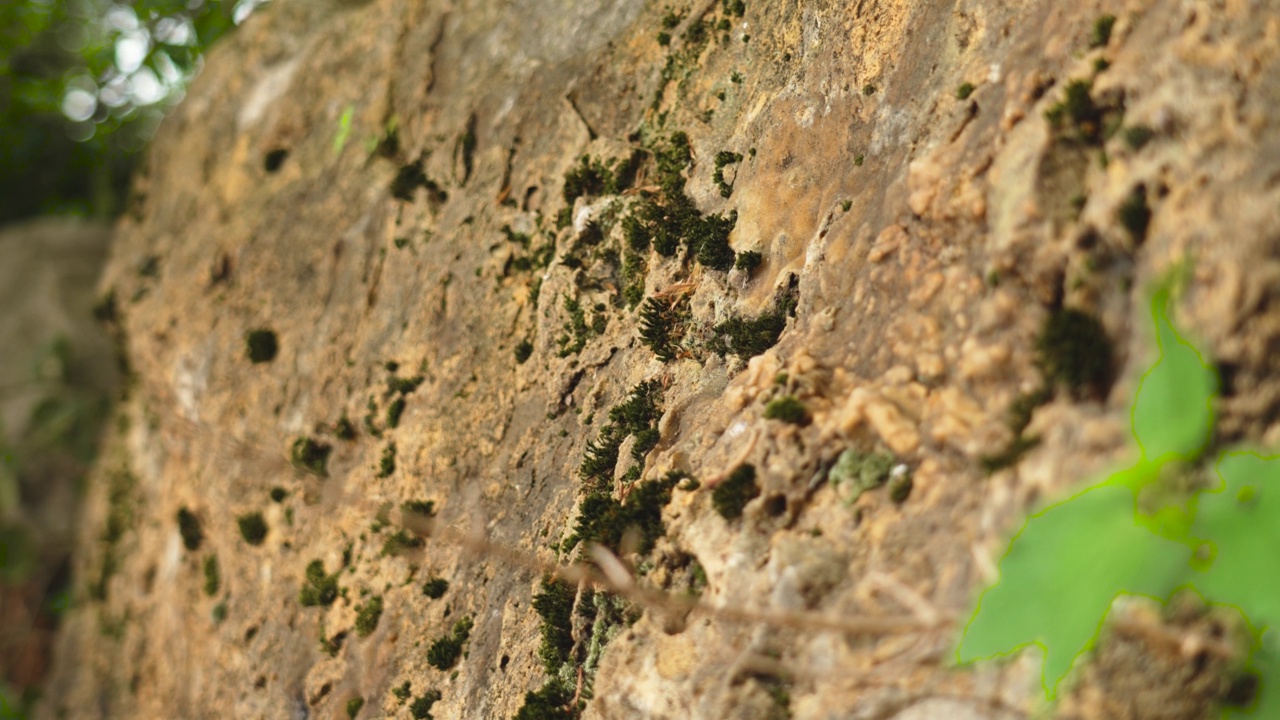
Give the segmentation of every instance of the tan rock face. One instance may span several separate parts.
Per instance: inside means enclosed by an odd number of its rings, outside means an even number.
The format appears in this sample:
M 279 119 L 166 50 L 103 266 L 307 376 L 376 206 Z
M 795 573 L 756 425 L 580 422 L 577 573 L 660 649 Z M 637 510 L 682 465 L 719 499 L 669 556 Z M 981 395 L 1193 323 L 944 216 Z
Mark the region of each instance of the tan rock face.
M 714 2 L 684 3 L 378 0 L 358 5 L 277 0 L 221 46 L 155 143 L 102 286 L 116 297 L 134 380 L 89 493 L 77 569 L 77 606 L 66 618 L 45 713 L 52 717 L 345 717 L 348 700 L 365 699 L 360 717 L 511 717 L 539 706 L 586 717 L 1027 717 L 1039 684 L 1024 662 L 960 671 L 948 666 L 957 630 L 1007 533 L 1034 502 L 1121 457 L 1132 379 L 1146 367 L 1144 286 L 1182 257 L 1196 259 L 1178 314 L 1229 372 L 1221 424 L 1230 437 L 1262 437 L 1275 417 L 1270 267 L 1277 230 L 1277 14 L 1160 2 L 1125 5 L 1107 44 L 1088 47 L 1096 11 L 1050 2 L 1003 4 Z M 1114 348 L 1112 368 L 1085 393 L 1042 378 L 1037 337 L 1062 306 L 1096 316 Z M 621 561 L 595 560 L 618 582 L 669 594 L 637 600 L 540 583 L 545 570 L 584 558 L 588 539 L 605 543 Z M 846 505 L 824 480 L 834 460 L 847 450 L 889 454 L 898 479 Z M 1148 142 L 1044 117 L 1073 79 L 1086 79 L 1107 123 L 1153 129 Z M 1096 707 L 1125 683 L 1088 677 L 1083 692 Z M 1130 717 L 1200 717 L 1210 698 L 1176 714 L 1138 707 Z M 1144 228 L 1118 210 L 1139 195 L 1150 215 Z M 185 510 L 202 534 L 191 543 L 176 520 Z M 1042 442 L 1024 458 L 1011 450 L 1035 433 Z

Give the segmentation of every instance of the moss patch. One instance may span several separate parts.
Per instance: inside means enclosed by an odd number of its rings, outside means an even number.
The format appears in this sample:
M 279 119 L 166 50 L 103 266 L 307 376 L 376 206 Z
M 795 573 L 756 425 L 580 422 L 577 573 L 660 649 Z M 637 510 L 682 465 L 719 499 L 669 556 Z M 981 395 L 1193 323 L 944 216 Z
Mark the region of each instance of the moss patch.
M 185 548 L 190 551 L 198 550 L 203 540 L 203 534 L 199 517 L 184 507 L 178 510 L 176 518 L 183 543 Z
M 741 517 L 747 503 L 760 495 L 761 490 L 756 481 L 756 468 L 750 464 L 743 464 L 734 470 L 729 477 L 717 486 L 712 493 L 712 501 L 714 509 L 726 520 L 734 520 Z
M 366 637 L 376 629 L 383 611 L 383 601 L 381 595 L 375 595 L 364 604 L 356 606 L 356 614 L 355 629 L 358 637 Z
M 339 595 L 338 574 L 326 575 L 322 560 L 316 559 L 309 563 L 305 572 L 305 582 L 299 594 L 299 602 L 304 606 L 330 606 Z
M 801 425 L 808 424 L 810 417 L 805 405 L 798 399 L 790 394 L 773 399 L 766 404 L 763 415 L 767 419 L 772 419 L 792 424 Z
M 1103 398 L 1109 392 L 1113 376 L 1113 354 L 1111 342 L 1099 320 L 1093 316 L 1074 309 L 1063 309 L 1052 313 L 1048 318 L 1037 342 L 1038 361 L 1046 378 L 1052 383 L 1063 383 L 1075 398 L 1088 396 Z
M 251 363 L 258 364 L 270 362 L 277 356 L 279 347 L 276 333 L 268 329 L 255 329 L 248 332 L 245 337 L 246 349 L 246 355 Z
M 237 523 L 242 539 L 251 546 L 262 546 L 268 531 L 268 527 L 264 517 L 260 512 L 254 512 L 237 517 Z
M 450 634 L 440 638 L 433 642 L 427 653 L 427 661 L 429 665 L 441 670 L 447 670 L 453 667 L 462 653 L 463 646 L 468 639 L 473 626 L 473 621 L 468 617 L 456 622 Z
M 290 458 L 293 466 L 320 477 L 327 477 L 327 462 L 332 450 L 331 446 L 308 437 L 301 437 L 296 439 L 291 447 Z

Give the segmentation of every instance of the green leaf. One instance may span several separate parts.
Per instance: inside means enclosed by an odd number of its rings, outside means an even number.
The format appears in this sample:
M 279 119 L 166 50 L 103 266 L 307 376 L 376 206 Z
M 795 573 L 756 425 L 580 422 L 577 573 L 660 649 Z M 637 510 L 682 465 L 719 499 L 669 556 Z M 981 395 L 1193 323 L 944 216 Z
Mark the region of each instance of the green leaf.
M 964 631 L 957 658 L 962 663 L 1009 653 L 1033 643 L 1041 648 L 1045 658 L 1042 679 L 1047 698 L 1052 699 L 1075 659 L 1092 646 L 1113 601 L 1121 593 L 1164 597 L 1175 588 L 1189 552 L 1186 547 L 1154 534 L 1137 517 L 1133 492 L 1123 484 L 1104 483 L 1032 515 L 1000 563 L 1001 580 L 982 595 L 975 614 Z
M 1175 331 L 1167 315 L 1171 284 L 1167 282 L 1156 291 L 1152 304 L 1152 311 L 1161 358 L 1143 378 L 1135 399 L 1132 414 L 1134 435 L 1148 460 L 1168 459 L 1172 455 L 1190 460 L 1198 456 L 1205 446 L 1213 420 L 1212 399 L 1217 389 L 1216 375 L 1212 369 L 1201 361 L 1200 354 Z

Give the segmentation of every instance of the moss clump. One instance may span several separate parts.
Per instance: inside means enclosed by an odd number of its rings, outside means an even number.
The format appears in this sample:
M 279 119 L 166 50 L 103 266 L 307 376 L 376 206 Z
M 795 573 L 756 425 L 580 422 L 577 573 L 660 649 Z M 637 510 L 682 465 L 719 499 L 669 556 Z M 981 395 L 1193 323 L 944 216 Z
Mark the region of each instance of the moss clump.
M 203 589 L 205 594 L 211 597 L 216 595 L 220 588 L 220 568 L 216 555 L 209 555 L 205 560 L 203 566 L 204 582 Z
M 393 197 L 404 202 L 412 201 L 416 190 L 420 188 L 427 188 L 429 200 L 433 206 L 437 206 L 447 201 L 447 193 L 434 181 L 429 179 L 425 174 L 422 161 L 419 160 L 401 167 L 390 185 L 390 191 Z
M 717 486 L 712 493 L 712 501 L 714 509 L 726 520 L 733 520 L 742 516 L 746 503 L 760 495 L 761 490 L 756 481 L 756 468 L 750 464 L 743 464 L 734 470 L 729 477 Z
M 1144 186 L 1138 185 L 1130 193 L 1117 209 L 1117 219 L 1120 223 L 1129 233 L 1135 244 L 1141 244 L 1145 241 L 1152 214 L 1147 200 Z
M 356 612 L 355 629 L 358 636 L 363 638 L 368 636 L 376 629 L 383 611 L 383 601 L 381 595 L 375 595 L 364 604 L 356 606 Z
M 852 504 L 865 492 L 879 487 L 885 484 L 889 478 L 895 459 L 893 455 L 879 452 L 863 453 L 853 449 L 846 449 L 838 458 L 828 475 L 833 488 L 845 489 L 843 499 L 846 504 Z
M 794 314 L 797 300 L 796 288 L 792 286 L 779 296 L 774 307 L 755 318 L 733 317 L 715 326 L 712 331 L 713 336 L 707 344 L 708 349 L 720 355 L 735 354 L 744 359 L 761 354 L 776 344 L 786 326 L 787 318 Z
M 190 551 L 198 550 L 203 540 L 203 534 L 199 517 L 184 507 L 179 509 L 176 517 L 180 534 L 185 548 Z
M 423 519 L 431 518 L 435 516 L 435 506 L 434 501 L 426 500 L 415 500 L 401 503 L 400 508 L 403 513 L 417 516 Z
M 389 393 L 399 394 L 403 396 L 413 393 L 425 380 L 424 375 L 417 375 L 406 378 L 392 377 L 388 379 L 387 384 Z
M 960 100 L 965 100 L 969 98 L 976 88 L 972 83 L 964 82 L 957 89 L 956 94 L 956 98 Z
M 801 425 L 808 424 L 810 417 L 805 405 L 798 399 L 791 395 L 786 395 L 770 401 L 765 407 L 763 415 L 766 419 L 773 419 L 792 424 Z
M 715 157 L 714 164 L 713 180 L 719 189 L 720 194 L 723 198 L 727 198 L 731 195 L 733 186 L 725 181 L 724 176 L 724 168 L 730 164 L 735 164 L 742 161 L 743 155 L 739 153 L 721 150 Z
M 1092 85 L 1090 80 L 1077 79 L 1069 82 L 1065 86 L 1062 99 L 1045 111 L 1045 118 L 1055 130 L 1074 129 L 1080 139 L 1089 142 L 1096 142 L 1101 139 L 1101 131 L 1102 109 L 1095 104 L 1091 96 Z
M 614 195 L 631 186 L 634 181 L 639 159 L 638 155 L 613 160 L 607 165 L 598 158 L 593 159 L 588 155 L 583 155 L 576 166 L 567 171 L 564 178 L 563 197 L 567 205 L 571 207 L 578 197 L 587 196 Z
M 1147 145 L 1156 135 L 1155 130 L 1145 125 L 1136 125 L 1125 128 L 1123 132 L 1123 138 L 1126 144 L 1131 150 L 1138 151 Z
M 645 300 L 640 310 L 639 334 L 642 340 L 662 362 L 671 362 L 677 358 L 679 350 L 679 343 L 685 335 L 689 313 L 687 297 L 664 297 L 653 296 Z
M 290 453 L 291 462 L 295 467 L 320 477 L 327 477 L 327 461 L 332 450 L 332 446 L 315 440 L 309 437 L 300 437 L 293 442 Z
M 606 307 L 602 304 L 597 304 L 594 309 L 595 313 L 592 321 L 588 323 L 585 310 L 577 300 L 566 296 L 564 300 L 564 310 L 570 315 L 563 324 L 564 333 L 556 341 L 559 348 L 558 356 L 563 358 L 580 352 L 591 337 L 603 333 L 607 324 Z
M 539 690 L 526 692 L 525 701 L 514 717 L 514 720 L 576 720 L 580 715 L 577 707 L 572 704 L 574 695 L 573 690 L 557 680 L 553 679 L 547 681 Z
M 1100 16 L 1095 20 L 1088 43 L 1090 48 L 1098 48 L 1106 46 L 1110 39 L 1117 17 L 1109 14 L 1105 14 Z
M 350 419 L 345 414 L 334 424 L 334 434 L 338 439 L 346 441 L 353 441 L 356 437 L 356 428 Z
M 392 429 L 397 427 L 403 414 L 406 404 L 406 400 L 402 397 L 396 397 L 388 406 L 386 412 L 386 424 L 387 428 Z
M 220 602 L 211 610 L 211 618 L 215 624 L 220 624 L 227 618 L 228 610 L 226 602 Z
M 282 487 L 276 486 L 271 489 L 269 493 L 270 499 L 278 504 L 283 502 L 289 493 Z
M 259 546 L 263 544 L 268 531 L 268 527 L 264 518 L 259 511 L 237 517 L 237 522 L 242 539 L 251 546 Z
M 868 83 L 863 85 L 862 92 L 864 96 L 869 96 L 874 94 L 877 90 L 876 86 L 872 83 Z
M 763 263 L 763 257 L 761 253 L 756 251 L 745 251 L 738 254 L 735 263 L 735 268 L 744 272 L 750 275 Z
M 438 599 L 446 593 L 449 587 L 448 581 L 439 577 L 431 577 L 423 584 L 423 594 L 432 599 Z
M 441 670 L 447 670 L 453 667 L 462 653 L 462 647 L 468 639 L 474 622 L 467 616 L 455 623 L 450 635 L 439 638 L 432 644 L 427 653 L 427 661 L 429 665 Z
M 736 255 L 729 244 L 729 236 L 737 222 L 737 211 L 733 211 L 726 217 L 718 214 L 700 217 L 684 226 L 685 240 L 699 264 L 718 271 L 727 271 L 733 267 Z
M 1113 355 L 1111 342 L 1099 320 L 1093 316 L 1074 309 L 1061 309 L 1049 316 L 1037 342 L 1038 360 L 1046 379 L 1052 382 L 1062 382 L 1077 399 L 1086 394 L 1104 398 L 1109 391 L 1112 378 Z
M 301 605 L 309 607 L 314 606 L 330 606 L 339 595 L 338 574 L 326 575 L 324 569 L 323 560 L 316 559 L 309 563 L 305 572 L 306 579 L 299 593 L 299 601 Z
M 658 441 L 656 424 L 661 415 L 659 404 L 661 400 L 661 388 L 655 381 L 646 381 L 634 386 L 625 400 L 609 410 L 609 422 L 601 429 L 596 438 L 587 443 L 579 470 L 579 475 L 590 490 L 604 493 L 612 483 L 622 442 L 630 435 L 637 435 L 637 446 L 647 453 Z
M 514 348 L 514 358 L 518 364 L 524 364 L 531 356 L 534 349 L 533 344 L 527 339 L 522 341 Z
M 396 465 L 396 443 L 390 442 L 384 449 L 379 464 L 377 477 L 382 478 L 388 477 L 395 471 Z
M 345 706 L 347 715 L 350 720 L 354 720 L 358 715 L 365 703 L 363 696 L 356 696 L 356 697 L 349 699 Z
M 385 539 L 380 553 L 382 557 L 396 556 L 411 550 L 421 549 L 425 545 L 425 541 L 420 537 L 415 536 L 402 529 Z
M 538 655 L 548 673 L 553 674 L 563 664 L 568 662 L 574 643 L 571 619 L 575 594 L 574 589 L 564 584 L 556 582 L 547 576 L 542 579 L 540 590 L 533 598 L 533 608 L 541 618 L 540 630 L 541 640 Z
M 411 681 L 406 680 L 400 685 L 392 689 L 392 695 L 397 698 L 400 704 L 406 703 L 411 694 Z
M 278 353 L 278 340 L 275 332 L 268 329 L 253 329 L 245 334 L 246 354 L 251 363 L 257 364 L 269 362 L 275 359 Z
M 439 701 L 442 697 L 441 692 L 435 689 L 431 689 L 416 699 L 411 703 L 409 708 L 411 716 L 416 720 L 429 720 L 433 717 L 430 712 L 435 703 Z

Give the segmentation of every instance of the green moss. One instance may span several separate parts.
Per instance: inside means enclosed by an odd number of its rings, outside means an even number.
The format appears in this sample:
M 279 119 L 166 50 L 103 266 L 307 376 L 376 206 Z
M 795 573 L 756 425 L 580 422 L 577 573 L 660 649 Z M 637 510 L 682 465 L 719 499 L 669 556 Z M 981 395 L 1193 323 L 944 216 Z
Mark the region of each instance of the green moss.
M 574 691 L 558 680 L 550 679 L 539 690 L 526 692 L 524 703 L 514 716 L 514 720 L 576 720 L 580 715 L 578 709 L 573 703 Z
M 1089 47 L 1094 48 L 1105 47 L 1108 43 L 1115 23 L 1117 19 L 1114 15 L 1106 14 L 1100 16 L 1095 20 L 1089 40 Z
M 583 155 L 576 166 L 572 167 L 564 176 L 563 197 L 567 206 L 572 207 L 576 198 L 584 196 L 591 197 L 616 194 L 629 187 L 633 182 L 638 163 L 638 157 L 634 155 L 628 158 L 616 159 L 607 165 L 597 158 L 593 159 L 588 155 Z
M 1123 138 L 1127 146 L 1132 150 L 1136 151 L 1141 149 L 1155 137 L 1155 131 L 1150 127 L 1143 125 L 1134 125 L 1124 129 L 1123 134 Z
M 593 331 L 592 327 L 587 323 L 585 311 L 576 299 L 565 296 L 563 306 L 569 317 L 563 324 L 564 332 L 556 341 L 559 348 L 558 356 L 563 358 L 580 352 L 592 335 Z
M 388 392 L 403 396 L 413 393 L 425 380 L 424 376 L 419 374 L 408 378 L 390 377 L 387 382 L 388 388 Z
M 1091 96 L 1091 80 L 1076 79 L 1067 83 L 1061 100 L 1045 111 L 1045 118 L 1055 130 L 1074 129 L 1078 138 L 1087 142 L 1097 142 L 1102 137 L 1102 109 L 1095 104 Z
M 426 500 L 415 500 L 401 503 L 400 508 L 403 514 L 412 515 L 417 516 L 422 519 L 426 519 L 434 517 L 436 513 L 435 505 L 434 501 Z
M 365 703 L 363 696 L 357 696 L 348 700 L 346 704 L 346 712 L 349 719 L 354 720 L 358 715 Z
M 895 459 L 891 454 L 879 452 L 863 453 L 853 449 L 846 449 L 838 458 L 836 463 L 829 472 L 828 477 L 833 487 L 839 493 L 846 504 L 852 504 L 865 492 L 880 487 L 888 481 Z
M 790 288 L 778 296 L 773 308 L 754 318 L 734 316 L 712 328 L 712 339 L 706 344 L 709 350 L 721 355 L 735 354 L 744 359 L 761 354 L 776 344 L 786 326 L 787 318 L 794 313 L 797 300 L 794 288 Z
M 390 441 L 383 451 L 379 463 L 377 477 L 382 478 L 388 477 L 395 472 L 396 464 L 396 444 Z
M 268 531 L 268 527 L 264 518 L 260 512 L 253 512 L 238 517 L 237 522 L 241 536 L 246 543 L 253 546 L 259 546 L 263 544 Z
M 439 577 L 431 577 L 423 584 L 423 594 L 432 599 L 438 599 L 446 593 L 449 587 L 448 581 Z
M 179 509 L 176 517 L 180 534 L 185 548 L 190 551 L 198 550 L 203 540 L 203 534 L 199 517 L 184 507 Z
M 956 98 L 960 100 L 965 100 L 969 98 L 976 88 L 972 83 L 964 82 L 956 89 Z
M 661 31 L 656 34 L 656 39 L 659 45 L 665 47 L 670 45 L 672 38 L 671 34 L 665 31 Z
M 375 595 L 364 604 L 355 606 L 356 612 L 355 629 L 358 636 L 363 638 L 368 636 L 376 629 L 383 611 L 383 601 L 381 596 Z
M 326 575 L 324 569 L 323 560 L 316 559 L 309 563 L 305 572 L 305 580 L 299 594 L 299 601 L 301 605 L 309 607 L 314 606 L 330 606 L 339 595 L 338 574 Z
M 746 6 L 745 0 L 722 0 L 722 5 L 724 14 L 739 17 L 744 17 Z
M 724 167 L 730 164 L 735 164 L 739 162 L 743 159 L 743 155 L 739 153 L 721 150 L 715 157 L 714 164 L 713 180 L 719 189 L 720 195 L 724 198 L 730 197 L 732 190 L 732 184 L 727 183 L 724 178 Z
M 424 172 L 422 161 L 419 160 L 402 166 L 390 186 L 390 191 L 393 197 L 404 202 L 412 201 L 415 193 L 419 188 L 426 188 L 428 192 L 428 199 L 434 207 L 444 203 L 447 199 L 447 193 L 441 189 L 437 183 L 427 177 Z
M 913 479 L 911 473 L 907 472 L 903 472 L 898 474 L 891 474 L 888 483 L 887 488 L 890 499 L 896 504 L 902 504 L 908 499 L 913 488 Z
M 1130 193 L 1118 208 L 1116 216 L 1121 225 L 1128 231 L 1135 244 L 1141 244 L 1145 241 L 1152 214 L 1148 205 L 1144 186 L 1138 185 Z
M 553 580 L 548 576 L 542 579 L 540 590 L 533 598 L 533 608 L 541 618 L 540 631 L 541 640 L 538 655 L 547 673 L 554 676 L 562 664 L 568 662 L 574 644 L 572 622 L 572 614 L 575 592 L 573 588 Z
M 727 271 L 733 267 L 736 256 L 729 244 L 729 236 L 736 224 L 737 212 L 732 210 L 727 217 L 718 214 L 700 217 L 686 224 L 683 229 L 685 241 L 699 264 L 718 271 Z
M 215 624 L 220 624 L 227 618 L 228 610 L 226 602 L 220 602 L 211 610 L 211 618 Z
M 282 487 L 277 486 L 270 489 L 269 496 L 272 501 L 278 503 L 282 503 L 288 495 L 287 491 Z
M 530 358 L 534 349 L 533 343 L 526 339 L 518 344 L 514 350 L 514 356 L 517 364 L 522 364 Z
M 411 534 L 407 530 L 402 529 L 384 539 L 380 553 L 382 557 L 396 556 L 412 550 L 421 549 L 426 544 L 422 538 Z
M 277 355 L 279 347 L 276 333 L 268 329 L 253 329 L 245 334 L 246 354 L 251 363 L 258 364 L 273 361 Z
M 773 419 L 796 425 L 807 425 L 810 419 L 809 414 L 804 404 L 798 399 L 791 395 L 785 395 L 772 400 L 766 405 L 763 415 L 766 419 Z
M 406 400 L 402 397 L 396 397 L 388 406 L 386 412 L 386 425 L 388 429 L 397 428 L 406 405 Z
M 407 680 L 400 685 L 392 689 L 392 695 L 397 698 L 400 704 L 406 703 L 411 694 L 411 681 Z
M 204 584 L 203 589 L 205 594 L 211 597 L 216 595 L 220 588 L 220 568 L 216 555 L 212 554 L 205 558 L 203 565 Z
M 474 622 L 467 616 L 455 623 L 450 635 L 439 638 L 433 642 L 427 653 L 427 661 L 429 665 L 441 670 L 447 670 L 453 667 L 462 653 L 463 646 L 468 639 Z
M 734 470 L 727 479 L 720 483 L 712 492 L 712 501 L 714 509 L 726 520 L 734 520 L 741 517 L 748 502 L 758 496 L 761 492 L 756 480 L 756 468 L 750 464 L 743 464 Z
M 736 262 L 734 267 L 750 275 L 763 263 L 763 257 L 761 253 L 756 251 L 745 251 L 737 254 Z
M 435 703 L 439 701 L 442 697 L 441 692 L 435 689 L 431 689 L 416 699 L 411 703 L 409 708 L 411 716 L 417 720 L 429 720 L 433 717 L 430 712 Z
M 1050 314 L 1037 342 L 1038 361 L 1047 380 L 1064 384 L 1076 398 L 1088 394 L 1104 398 L 1109 391 L 1112 378 L 1113 355 L 1111 342 L 1099 320 L 1093 316 L 1074 309 L 1062 309 Z
M 621 272 L 622 290 L 621 298 L 628 308 L 633 309 L 643 301 L 645 288 L 646 276 L 648 268 L 645 256 L 636 251 L 626 250 L 623 255 L 623 260 Z
M 877 90 L 876 86 L 872 83 L 868 83 L 863 86 L 862 90 L 863 96 L 869 96 L 874 94 Z
M 677 358 L 679 350 L 679 344 L 687 330 L 686 326 L 689 316 L 687 299 L 683 297 L 660 298 L 655 296 L 646 299 L 640 309 L 640 338 L 662 362 L 671 362 Z
M 865 157 L 863 154 L 859 154 L 854 157 L 853 161 L 854 167 L 861 167 L 864 163 Z
M 308 437 L 301 437 L 296 439 L 291 447 L 290 456 L 292 464 L 297 468 L 321 477 L 327 477 L 327 461 L 332 450 L 331 446 Z

